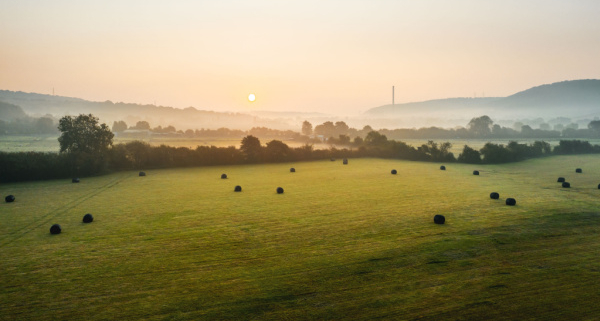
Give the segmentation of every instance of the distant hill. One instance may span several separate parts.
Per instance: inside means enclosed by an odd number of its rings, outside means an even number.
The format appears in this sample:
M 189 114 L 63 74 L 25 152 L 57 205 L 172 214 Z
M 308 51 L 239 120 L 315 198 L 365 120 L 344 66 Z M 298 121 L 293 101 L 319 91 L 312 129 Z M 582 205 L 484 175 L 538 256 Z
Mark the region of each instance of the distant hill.
M 0 120 L 9 121 L 14 121 L 14 120 L 27 117 L 26 113 L 24 112 L 22 108 L 16 105 L 0 101 Z
M 92 114 L 100 118 L 101 122 L 105 122 L 110 126 L 115 120 L 124 120 L 130 126 L 141 120 L 148 121 L 152 127 L 172 125 L 179 129 L 215 129 L 222 127 L 245 130 L 255 127 L 267 127 L 275 129 L 289 129 L 291 125 L 281 120 L 261 118 L 253 115 L 238 113 L 226 113 L 203 110 L 199 110 L 193 107 L 182 109 L 170 107 L 127 103 L 114 103 L 110 101 L 100 102 L 95 102 L 77 98 L 31 93 L 0 90 L 0 100 L 20 108 L 29 115 L 37 117 L 50 114 L 56 117 L 61 117 L 65 115 Z
M 471 115 L 484 114 L 500 116 L 541 117 L 558 116 L 581 117 L 600 114 L 600 80 L 595 79 L 566 81 L 534 87 L 517 93 L 507 97 L 481 98 L 452 98 L 383 106 L 372 108 L 365 112 L 366 116 L 377 117 L 399 117 L 416 114 L 429 115 L 435 114 L 442 115 L 454 115 L 467 114 Z

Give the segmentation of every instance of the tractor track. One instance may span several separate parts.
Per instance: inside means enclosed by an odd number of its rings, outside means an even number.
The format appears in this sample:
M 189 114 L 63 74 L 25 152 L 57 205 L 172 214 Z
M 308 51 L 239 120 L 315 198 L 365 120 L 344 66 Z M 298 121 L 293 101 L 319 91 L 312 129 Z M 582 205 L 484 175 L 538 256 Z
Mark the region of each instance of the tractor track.
M 57 209 L 52 210 L 42 216 L 36 221 L 29 224 L 9 234 L 9 239 L 1 243 L 0 244 L 0 249 L 8 245 L 26 235 L 32 231 L 44 225 L 46 225 L 52 220 L 62 214 L 66 213 L 82 203 L 99 194 L 115 186 L 127 178 L 125 177 L 120 177 L 109 182 L 87 194 L 72 201 Z

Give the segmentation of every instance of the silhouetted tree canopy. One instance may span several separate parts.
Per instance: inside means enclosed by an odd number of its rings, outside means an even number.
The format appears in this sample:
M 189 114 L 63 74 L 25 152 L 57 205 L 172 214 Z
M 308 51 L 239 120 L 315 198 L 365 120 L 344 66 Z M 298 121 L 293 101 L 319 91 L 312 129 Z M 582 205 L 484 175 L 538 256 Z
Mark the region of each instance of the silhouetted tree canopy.
M 112 144 L 112 140 L 114 135 L 106 124 L 99 124 L 98 118 L 91 114 L 87 115 L 82 114 L 76 117 L 65 116 L 60 119 L 58 128 L 61 134 L 58 139 L 60 146 L 60 152 L 68 152 L 66 153 L 78 152 L 94 154 L 106 151 Z
M 248 162 L 255 162 L 259 161 L 262 153 L 262 147 L 260 141 L 256 136 L 248 135 L 242 139 L 241 146 L 240 148 L 245 157 Z

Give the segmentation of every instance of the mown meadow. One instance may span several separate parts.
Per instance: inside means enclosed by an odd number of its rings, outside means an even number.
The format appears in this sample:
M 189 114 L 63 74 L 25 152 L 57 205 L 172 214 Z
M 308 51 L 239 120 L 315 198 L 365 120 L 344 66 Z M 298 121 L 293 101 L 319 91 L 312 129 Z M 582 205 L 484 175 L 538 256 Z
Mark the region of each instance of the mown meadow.
M 447 171 L 438 170 L 441 164 L 379 159 L 350 159 L 347 166 L 341 160 L 261 165 L 220 166 L 146 171 L 147 176 L 139 177 L 137 172 L 120 172 L 104 176 L 84 178 L 77 184 L 60 180 L 0 185 L 1 195 L 15 194 L 16 202 L 0 204 L 0 320 L 126 320 L 137 319 L 154 320 L 245 319 L 284 320 L 451 319 L 575 320 L 596 319 L 599 315 L 600 248 L 600 155 L 578 156 L 554 156 L 501 165 L 446 164 Z M 48 230 L 53 223 L 61 224 L 62 234 L 52 236 Z M 434 214 L 445 215 L 446 225 L 433 224 Z M 555 181 L 560 175 L 572 184 L 568 190 Z M 85 224 L 80 220 L 88 212 L 94 216 L 93 223 Z M 516 198 L 517 206 L 505 206 L 506 197 Z M 500 200 L 491 200 L 488 194 L 498 191 Z M 242 192 L 234 193 L 234 186 L 242 185 Z M 276 194 L 276 187 L 284 187 L 284 194 Z

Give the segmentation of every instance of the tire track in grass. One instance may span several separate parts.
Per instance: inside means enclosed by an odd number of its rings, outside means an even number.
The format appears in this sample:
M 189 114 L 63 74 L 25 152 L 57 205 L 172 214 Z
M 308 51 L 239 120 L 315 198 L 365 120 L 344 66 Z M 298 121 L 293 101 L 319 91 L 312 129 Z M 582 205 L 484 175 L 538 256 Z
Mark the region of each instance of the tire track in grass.
M 111 181 L 87 194 L 72 201 L 57 209 L 52 210 L 40 217 L 40 219 L 21 228 L 9 234 L 9 237 L 14 235 L 13 239 L 7 239 L 4 243 L 0 243 L 0 249 L 8 245 L 26 235 L 30 232 L 44 225 L 46 225 L 53 219 L 67 212 L 93 197 L 115 186 L 127 178 L 124 175 L 123 177 L 117 178 Z

